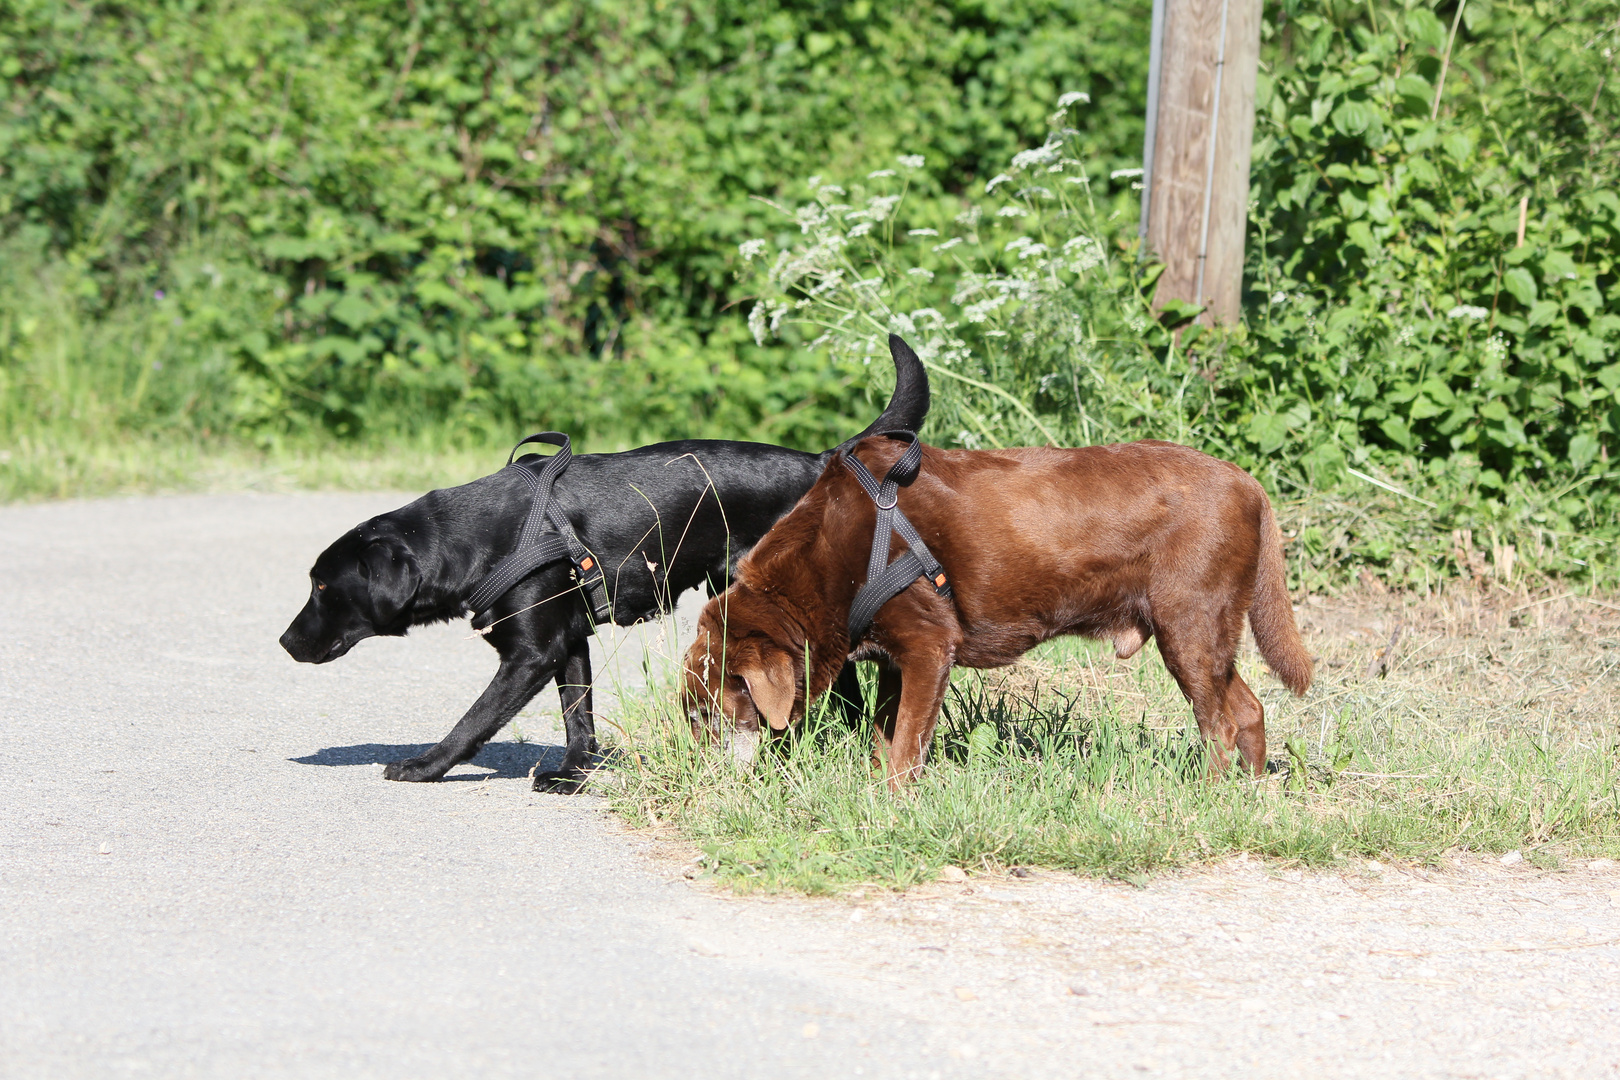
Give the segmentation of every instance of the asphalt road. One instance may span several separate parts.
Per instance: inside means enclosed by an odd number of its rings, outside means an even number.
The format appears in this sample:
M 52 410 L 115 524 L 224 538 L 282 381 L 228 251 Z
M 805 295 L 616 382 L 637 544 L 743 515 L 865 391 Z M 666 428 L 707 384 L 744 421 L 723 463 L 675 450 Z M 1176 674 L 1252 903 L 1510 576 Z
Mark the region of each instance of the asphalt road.
M 525 776 L 553 733 L 541 715 L 518 720 L 539 742 L 500 741 L 438 785 L 386 783 L 379 766 L 438 740 L 493 675 L 495 653 L 459 624 L 361 644 L 349 657 L 320 668 L 293 664 L 275 640 L 304 599 L 308 563 L 340 531 L 403 500 L 393 495 L 236 495 L 79 502 L 0 509 L 0 770 L 0 1072 L 8 1076 L 666 1076 L 925 1074 L 954 1067 L 926 1023 L 908 1020 L 804 1038 L 805 1015 L 879 1007 L 872 993 L 801 972 L 766 949 L 737 957 L 725 906 L 648 861 L 603 812 L 601 798 L 532 795 Z
M 340 531 L 403 500 L 390 495 L 230 495 L 95 501 L 0 508 L 0 1078 L 62 1077 L 989 1076 L 1620 1076 L 1620 874 L 1610 862 L 1552 875 L 1486 860 L 1445 873 L 1372 866 L 1310 876 L 1250 863 L 1161 879 L 1146 889 L 1046 875 L 824 901 L 731 899 L 683 879 L 667 848 L 620 830 L 598 797 L 532 794 L 527 772 L 557 747 L 551 691 L 481 756 L 436 785 L 386 783 L 380 767 L 440 738 L 494 673 L 495 654 L 460 623 L 364 644 L 324 668 L 293 664 L 275 640 L 304 599 L 308 563 Z M 634 690 L 642 660 L 675 653 L 662 627 L 598 651 L 598 678 L 609 689 Z

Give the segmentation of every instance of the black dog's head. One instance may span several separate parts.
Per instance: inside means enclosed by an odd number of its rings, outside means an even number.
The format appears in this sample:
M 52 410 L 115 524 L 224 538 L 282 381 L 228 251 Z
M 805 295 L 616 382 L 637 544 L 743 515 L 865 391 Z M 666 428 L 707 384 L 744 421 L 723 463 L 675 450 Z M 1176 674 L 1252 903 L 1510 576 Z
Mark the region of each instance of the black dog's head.
M 423 580 L 417 560 L 405 541 L 383 519 L 373 519 L 344 535 L 320 555 L 311 571 L 310 599 L 279 640 L 283 647 L 297 662 L 324 663 L 342 656 L 361 640 L 375 635 L 400 636 L 409 628 L 412 602 Z

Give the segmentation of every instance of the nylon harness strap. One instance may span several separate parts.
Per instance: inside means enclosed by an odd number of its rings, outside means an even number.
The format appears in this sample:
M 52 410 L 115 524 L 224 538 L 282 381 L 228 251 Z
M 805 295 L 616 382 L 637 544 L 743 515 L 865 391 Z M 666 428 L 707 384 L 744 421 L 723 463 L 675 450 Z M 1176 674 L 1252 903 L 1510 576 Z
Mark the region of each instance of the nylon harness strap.
M 888 472 L 881 484 L 851 452 L 844 456 L 844 463 L 877 506 L 876 528 L 868 564 L 867 578 L 853 601 L 848 622 L 849 638 L 853 644 L 862 637 L 881 608 L 920 577 L 926 577 L 939 596 L 952 597 L 953 593 L 945 572 L 897 504 L 899 487 L 909 485 L 919 473 L 921 459 L 921 444 L 911 431 L 891 431 L 882 433 L 886 437 L 911 443 L 909 448 Z M 892 535 L 897 531 L 910 549 L 891 563 L 889 557 Z
M 553 484 L 568 466 L 572 456 L 569 436 L 556 432 L 542 432 L 521 440 L 511 453 L 506 467 L 519 469 L 531 488 L 531 506 L 516 548 L 482 578 L 464 605 L 475 618 L 535 569 L 564 558 L 572 562 L 574 579 L 579 583 L 598 623 L 611 620 L 611 605 L 606 595 L 605 582 L 599 561 L 581 544 L 570 523 L 553 500 Z M 545 443 L 559 447 L 556 454 L 540 462 L 516 460 L 518 450 L 528 443 Z

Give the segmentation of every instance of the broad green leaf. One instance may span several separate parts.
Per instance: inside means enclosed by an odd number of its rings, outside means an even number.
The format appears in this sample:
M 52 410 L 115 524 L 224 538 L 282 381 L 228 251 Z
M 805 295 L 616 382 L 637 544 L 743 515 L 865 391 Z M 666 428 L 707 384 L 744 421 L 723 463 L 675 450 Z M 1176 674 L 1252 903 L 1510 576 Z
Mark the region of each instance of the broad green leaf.
M 1379 426 L 1381 431 L 1391 440 L 1407 451 L 1413 450 L 1416 445 L 1416 441 L 1405 421 L 1399 417 L 1392 416 L 1382 421 Z
M 1261 454 L 1268 455 L 1281 447 L 1288 437 L 1290 426 L 1287 416 L 1272 413 L 1263 413 L 1252 416 L 1248 429 L 1248 437 L 1251 442 L 1257 443 Z
M 1342 135 L 1351 136 L 1360 135 L 1368 130 L 1376 120 L 1373 108 L 1365 102 L 1348 100 L 1338 105 L 1332 112 L 1332 119 L 1335 127 Z
M 1550 325 L 1561 315 L 1561 308 L 1557 303 L 1547 300 L 1542 300 L 1534 304 L 1531 309 L 1528 320 L 1531 327 Z
M 1578 274 L 1575 262 L 1566 251 L 1551 250 L 1544 257 L 1542 263 L 1545 280 L 1552 282 L 1566 279 L 1573 280 L 1577 278 Z
M 1429 82 L 1418 75 L 1409 73 L 1397 78 L 1395 85 L 1397 92 L 1405 96 L 1414 98 L 1426 104 L 1432 99 L 1433 89 Z
M 1522 267 L 1515 267 L 1504 272 L 1503 277 L 1503 288 L 1527 308 L 1536 302 L 1537 296 L 1537 287 L 1533 276 Z
M 1419 44 L 1438 50 L 1444 48 L 1447 32 L 1446 28 L 1430 9 L 1421 6 L 1406 12 L 1405 19 L 1407 31 Z
M 1600 447 L 1599 440 L 1590 433 L 1581 432 L 1571 438 L 1568 450 L 1568 456 L 1572 466 L 1578 471 L 1583 471 L 1598 455 Z

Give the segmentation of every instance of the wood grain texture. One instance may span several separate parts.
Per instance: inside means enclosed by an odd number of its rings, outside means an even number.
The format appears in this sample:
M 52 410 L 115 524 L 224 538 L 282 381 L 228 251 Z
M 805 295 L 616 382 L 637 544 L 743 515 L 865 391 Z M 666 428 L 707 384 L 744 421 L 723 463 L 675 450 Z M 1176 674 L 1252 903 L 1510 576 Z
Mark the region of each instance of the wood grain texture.
M 1210 171 L 1211 125 L 1215 123 L 1217 70 L 1222 24 L 1222 0 L 1167 0 L 1153 167 L 1149 197 L 1148 247 L 1167 264 L 1155 296 L 1159 306 L 1173 298 L 1207 305 L 1203 321 L 1233 322 L 1239 314 L 1251 142 L 1262 0 L 1227 0 L 1225 69 L 1220 81 L 1219 123 L 1216 132 L 1213 176 Z M 1198 295 L 1200 245 L 1204 237 L 1205 187 L 1212 180 L 1203 296 Z

